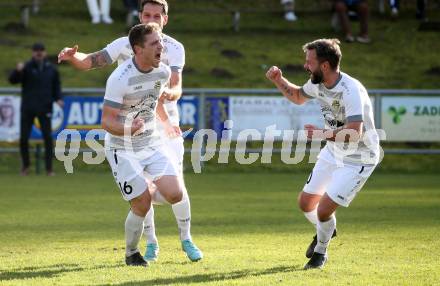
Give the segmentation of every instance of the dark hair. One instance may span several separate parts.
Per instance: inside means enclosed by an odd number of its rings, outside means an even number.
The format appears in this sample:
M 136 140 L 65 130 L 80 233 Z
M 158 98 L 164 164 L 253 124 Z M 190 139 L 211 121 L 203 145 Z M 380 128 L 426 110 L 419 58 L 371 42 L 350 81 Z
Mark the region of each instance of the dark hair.
M 307 43 L 303 46 L 303 51 L 307 53 L 307 50 L 315 50 L 316 52 L 317 58 L 320 63 L 327 61 L 329 62 L 330 66 L 335 71 L 339 66 L 342 56 L 342 54 L 339 46 L 340 42 L 338 39 L 319 39 L 314 41 Z
M 148 4 L 148 3 L 162 6 L 163 9 L 162 14 L 167 15 L 168 13 L 168 4 L 166 0 L 141 0 L 139 8 L 139 11 L 142 12 L 145 5 Z
M 129 32 L 129 41 L 133 51 L 135 51 L 134 46 L 137 45 L 143 47 L 144 47 L 144 43 L 147 35 L 148 35 L 156 31 L 161 31 L 160 27 L 158 24 L 154 23 L 150 23 L 148 24 L 139 24 L 132 27 Z

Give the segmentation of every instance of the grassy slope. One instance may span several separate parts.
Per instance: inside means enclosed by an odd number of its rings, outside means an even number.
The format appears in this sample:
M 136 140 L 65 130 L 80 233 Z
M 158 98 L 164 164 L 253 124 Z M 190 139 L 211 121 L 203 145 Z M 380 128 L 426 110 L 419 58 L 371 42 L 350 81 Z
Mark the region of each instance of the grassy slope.
M 330 259 L 325 270 L 304 272 L 300 270 L 306 260 L 302 254 L 312 235 L 312 230 L 295 206 L 295 197 L 308 175 L 266 174 L 219 174 L 187 175 L 186 180 L 191 193 L 193 216 L 193 236 L 206 255 L 201 263 L 190 264 L 179 249 L 176 227 L 169 207 L 156 207 L 157 231 L 161 246 L 160 260 L 148 269 L 130 268 L 123 266 L 123 227 L 127 206 L 120 198 L 110 174 L 99 174 L 91 172 L 51 178 L 33 176 L 26 178 L 0 175 L 3 190 L 0 194 L 0 241 L 0 285 L 138 285 L 190 285 L 349 285 L 433 285 L 440 279 L 437 269 L 440 265 L 436 255 L 440 250 L 436 237 L 440 219 L 438 208 L 440 201 L 436 175 L 374 175 L 349 209 L 341 210 L 338 214 L 339 237 L 330 245 Z
M 201 10 L 214 8 L 223 2 L 225 6 L 238 8 L 249 7 L 246 1 L 190 1 L 171 1 L 171 20 L 165 31 L 174 36 L 185 44 L 187 55 L 187 68 L 191 68 L 192 72 L 186 74 L 184 79 L 186 87 L 236 87 L 255 88 L 272 86 L 263 78 L 267 65 L 303 64 L 302 44 L 315 38 L 339 36 L 329 26 L 330 13 L 323 7 L 311 7 L 309 1 L 297 1 L 300 20 L 294 23 L 287 23 L 276 13 L 242 13 L 241 30 L 238 34 L 230 31 L 231 17 L 229 13 L 189 13 L 191 6 Z M 418 23 L 413 16 L 413 11 L 407 11 L 397 22 L 392 22 L 385 16 L 372 15 L 371 24 L 371 35 L 374 40 L 372 45 L 342 44 L 343 57 L 342 69 L 358 78 L 369 88 L 440 88 L 440 81 L 437 76 L 429 76 L 425 73 L 429 68 L 440 65 L 438 55 L 434 52 L 440 49 L 437 32 L 417 32 Z M 46 0 L 40 14 L 31 17 L 31 31 L 24 35 L 19 35 L 15 32 L 8 32 L 2 27 L 11 22 L 18 22 L 18 8 L 3 7 L 0 11 L 0 64 L 3 74 L 13 67 L 17 60 L 29 58 L 28 46 L 36 40 L 43 40 L 47 45 L 49 53 L 55 54 L 63 47 L 78 43 L 82 51 L 94 51 L 102 48 L 107 43 L 125 33 L 124 14 L 120 1 L 113 1 L 113 17 L 117 20 L 116 24 L 109 26 L 104 25 L 94 26 L 90 24 L 86 8 L 83 2 L 73 5 L 61 5 L 56 0 Z M 64 87 L 103 87 L 112 68 L 80 74 L 67 66 L 61 66 Z M 258 0 L 251 3 L 259 9 L 279 9 L 279 1 L 273 0 L 268 1 Z M 215 67 L 225 68 L 235 76 L 231 79 L 224 79 L 213 76 L 209 72 Z M 229 59 L 219 55 L 222 49 L 236 49 L 245 56 L 240 59 Z M 300 71 L 286 75 L 298 84 L 304 82 L 306 75 Z M 5 77 L 0 77 L 0 86 L 8 86 Z M 439 10 L 430 11 L 431 18 L 438 16 Z

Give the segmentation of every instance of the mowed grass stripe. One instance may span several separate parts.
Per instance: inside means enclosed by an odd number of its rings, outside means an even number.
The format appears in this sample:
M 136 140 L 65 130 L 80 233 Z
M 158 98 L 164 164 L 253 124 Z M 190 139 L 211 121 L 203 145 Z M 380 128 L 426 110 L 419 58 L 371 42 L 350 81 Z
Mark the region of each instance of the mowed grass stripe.
M 296 197 L 309 174 L 271 174 L 267 173 L 245 174 L 186 174 L 186 180 L 192 203 L 193 238 L 205 254 L 205 259 L 199 263 L 190 263 L 181 251 L 174 217 L 169 206 L 156 206 L 156 226 L 161 249 L 158 262 L 146 269 L 125 267 L 123 263 L 124 249 L 124 223 L 128 205 L 122 200 L 110 173 L 78 173 L 71 175 L 59 175 L 53 178 L 32 176 L 25 178 L 13 175 L 0 175 L 2 186 L 0 193 L 0 285 L 259 285 L 309 285 L 326 284 L 387 285 L 391 284 L 410 285 L 435 285 L 440 278 L 437 254 L 440 250 L 436 237 L 440 226 L 438 178 L 434 175 L 396 175 L 374 174 L 349 209 L 337 211 L 339 236 L 330 244 L 330 259 L 324 271 L 301 271 L 306 261 L 304 252 L 313 234 L 313 230 L 296 207 Z M 142 238 L 141 251 L 145 247 Z

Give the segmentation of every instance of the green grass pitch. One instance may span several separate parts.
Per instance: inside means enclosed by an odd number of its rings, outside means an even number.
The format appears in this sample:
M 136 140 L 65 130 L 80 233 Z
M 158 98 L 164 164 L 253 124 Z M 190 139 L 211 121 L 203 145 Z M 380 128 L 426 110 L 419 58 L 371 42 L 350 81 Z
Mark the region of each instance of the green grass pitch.
M 147 268 L 133 268 L 124 266 L 124 224 L 128 206 L 121 198 L 109 172 L 81 172 L 71 175 L 60 174 L 52 178 L 32 176 L 23 178 L 16 175 L 0 175 L 0 285 L 332 285 L 434 285 L 440 282 L 439 240 L 440 220 L 440 193 L 438 175 L 406 175 L 374 174 L 350 207 L 338 212 L 338 237 L 332 241 L 329 250 L 330 258 L 324 270 L 301 271 L 306 261 L 304 253 L 314 231 L 296 207 L 296 197 L 307 177 L 306 173 L 293 175 L 262 172 L 253 174 L 187 174 L 186 179 L 192 202 L 193 239 L 205 253 L 205 259 L 197 263 L 190 263 L 181 251 L 175 221 L 169 206 L 156 206 L 156 226 L 161 250 L 158 261 Z M 145 247 L 142 238 L 141 251 Z

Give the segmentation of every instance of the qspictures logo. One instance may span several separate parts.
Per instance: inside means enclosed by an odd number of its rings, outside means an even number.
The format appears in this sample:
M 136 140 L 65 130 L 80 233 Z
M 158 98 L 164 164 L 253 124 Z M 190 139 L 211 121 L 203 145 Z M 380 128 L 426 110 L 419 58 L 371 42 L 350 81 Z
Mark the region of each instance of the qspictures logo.
M 397 108 L 393 106 L 390 106 L 388 110 L 388 114 L 393 117 L 392 118 L 394 124 L 399 124 L 401 121 L 402 116 L 406 114 L 407 111 L 405 107 L 403 106 L 401 106 Z

